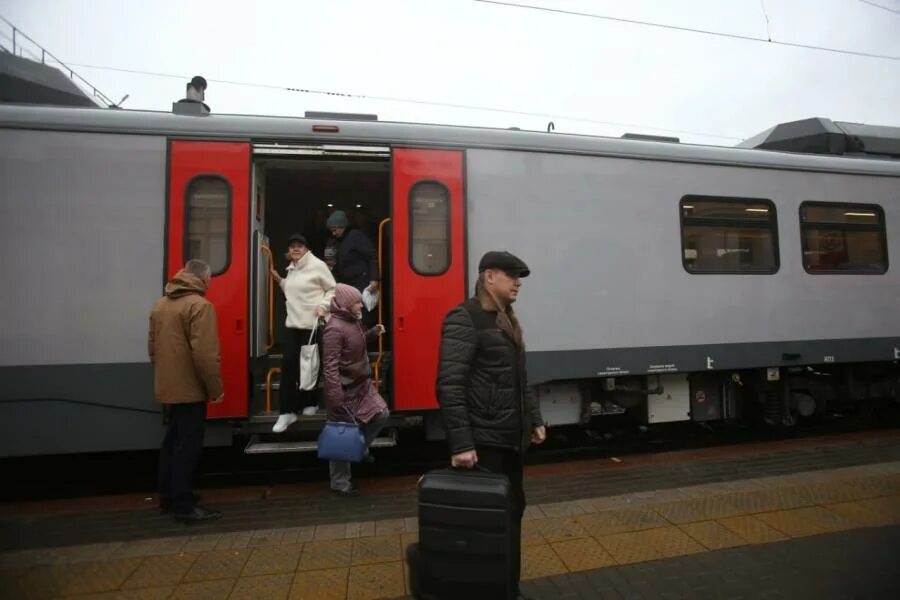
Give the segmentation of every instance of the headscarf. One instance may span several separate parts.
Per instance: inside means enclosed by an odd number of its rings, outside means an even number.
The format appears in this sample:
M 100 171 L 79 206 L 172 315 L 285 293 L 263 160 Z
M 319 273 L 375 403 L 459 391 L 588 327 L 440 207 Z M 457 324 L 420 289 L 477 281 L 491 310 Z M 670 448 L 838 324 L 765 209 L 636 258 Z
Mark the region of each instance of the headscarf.
M 349 320 L 356 320 L 361 319 L 362 313 L 354 313 L 353 310 L 355 304 L 362 302 L 362 296 L 359 290 L 349 285 L 343 284 L 337 284 L 334 290 L 334 295 L 331 301 L 330 311 L 334 315 L 339 315 Z

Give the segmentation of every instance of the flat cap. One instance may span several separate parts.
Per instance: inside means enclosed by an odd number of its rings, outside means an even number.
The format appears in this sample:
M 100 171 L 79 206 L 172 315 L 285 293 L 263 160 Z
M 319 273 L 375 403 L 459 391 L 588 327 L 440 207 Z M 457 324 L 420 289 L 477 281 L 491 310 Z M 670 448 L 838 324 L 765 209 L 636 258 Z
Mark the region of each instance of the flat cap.
M 494 269 L 501 270 L 507 273 L 515 275 L 522 278 L 526 277 L 530 274 L 530 270 L 525 262 L 514 255 L 506 251 L 489 251 L 483 255 L 479 263 L 478 268 L 479 273 L 487 269 Z

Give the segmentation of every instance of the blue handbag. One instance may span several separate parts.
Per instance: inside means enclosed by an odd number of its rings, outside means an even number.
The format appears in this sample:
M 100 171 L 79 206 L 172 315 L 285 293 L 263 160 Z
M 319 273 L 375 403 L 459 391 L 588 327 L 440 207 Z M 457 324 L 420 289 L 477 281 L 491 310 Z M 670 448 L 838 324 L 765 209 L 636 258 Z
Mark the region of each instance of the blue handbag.
M 366 451 L 365 437 L 361 427 L 357 422 L 351 422 L 327 421 L 318 438 L 317 445 L 318 458 L 322 460 L 328 460 L 358 463 L 362 461 Z

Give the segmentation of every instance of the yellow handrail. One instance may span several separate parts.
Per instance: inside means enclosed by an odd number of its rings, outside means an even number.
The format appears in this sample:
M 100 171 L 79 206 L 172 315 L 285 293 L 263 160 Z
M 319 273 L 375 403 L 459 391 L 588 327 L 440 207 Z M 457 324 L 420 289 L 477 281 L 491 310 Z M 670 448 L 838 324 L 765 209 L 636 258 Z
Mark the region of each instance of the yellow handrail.
M 392 219 L 386 218 L 379 223 L 378 238 L 378 263 L 379 273 L 382 283 L 379 287 L 379 292 L 380 296 L 378 304 L 378 323 L 383 323 L 383 313 L 385 290 L 383 283 L 383 229 Z M 378 356 L 375 362 L 374 369 L 374 374 L 376 389 L 380 388 L 380 370 L 384 349 L 384 335 L 378 337 Z
M 282 369 L 275 367 L 269 369 L 266 376 L 266 414 L 271 413 L 271 381 L 274 374 L 280 374 Z
M 267 255 L 269 268 L 267 273 L 268 289 L 268 337 L 265 349 L 267 353 L 274 345 L 274 279 L 272 272 L 274 269 L 274 259 L 270 248 L 264 244 L 259 247 Z

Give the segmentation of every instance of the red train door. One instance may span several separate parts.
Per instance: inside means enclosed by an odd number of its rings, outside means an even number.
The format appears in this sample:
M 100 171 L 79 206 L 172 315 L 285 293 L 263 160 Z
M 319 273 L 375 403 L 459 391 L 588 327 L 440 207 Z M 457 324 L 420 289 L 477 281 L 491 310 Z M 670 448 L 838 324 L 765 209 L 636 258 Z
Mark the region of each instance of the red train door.
M 250 144 L 245 142 L 172 141 L 169 146 L 169 175 L 166 270 L 170 278 L 192 257 L 207 261 L 212 267 L 213 276 L 206 298 L 215 305 L 221 346 L 221 365 L 225 394 L 224 403 L 207 407 L 209 418 L 245 417 L 248 410 L 249 363 L 248 328 L 248 272 Z
M 408 149 L 393 150 L 392 170 L 393 174 L 392 223 L 393 253 L 392 265 L 393 279 L 393 401 L 395 410 L 416 410 L 436 408 L 435 386 L 441 326 L 447 312 L 465 298 L 465 279 L 463 169 L 463 153 L 459 151 Z

